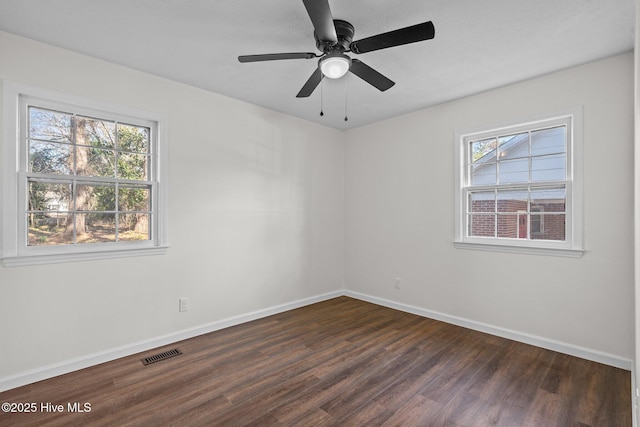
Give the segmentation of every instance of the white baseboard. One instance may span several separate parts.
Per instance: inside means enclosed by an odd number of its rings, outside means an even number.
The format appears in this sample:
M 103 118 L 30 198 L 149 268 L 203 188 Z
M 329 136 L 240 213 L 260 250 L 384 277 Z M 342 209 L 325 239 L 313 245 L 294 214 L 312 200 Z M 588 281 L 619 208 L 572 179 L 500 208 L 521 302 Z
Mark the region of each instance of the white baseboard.
M 606 353 L 495 326 L 430 310 L 347 290 L 339 290 L 332 292 L 303 299 L 232 317 L 201 326 L 107 350 L 72 359 L 55 364 L 24 372 L 8 377 L 0 378 L 0 392 L 57 376 L 159 347 L 254 320 L 341 296 L 346 296 L 425 317 L 513 340 L 631 371 L 634 366 L 631 360 Z
M 354 298 L 428 318 L 441 321 L 474 330 L 532 345 L 615 367 L 631 371 L 633 365 L 632 360 L 599 351 L 578 346 L 529 334 L 511 330 L 471 320 L 397 302 L 347 290 L 344 295 Z
M 180 341 L 247 322 L 330 299 L 345 295 L 343 289 L 325 294 L 303 299 L 232 317 L 197 327 L 119 347 L 68 360 L 55 364 L 24 372 L 8 377 L 0 378 L 0 392 L 57 376 L 106 362 L 112 361 L 120 358 L 167 345 Z

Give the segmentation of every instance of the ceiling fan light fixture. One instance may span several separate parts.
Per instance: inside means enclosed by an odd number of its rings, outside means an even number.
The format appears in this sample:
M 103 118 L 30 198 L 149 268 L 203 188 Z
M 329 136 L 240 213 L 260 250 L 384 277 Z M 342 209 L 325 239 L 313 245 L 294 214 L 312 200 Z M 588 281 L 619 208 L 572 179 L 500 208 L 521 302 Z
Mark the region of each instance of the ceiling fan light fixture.
M 334 53 L 330 53 L 320 60 L 320 68 L 323 75 L 329 78 L 333 79 L 337 79 L 342 77 L 348 72 L 351 65 L 351 59 L 347 56 L 339 52 Z

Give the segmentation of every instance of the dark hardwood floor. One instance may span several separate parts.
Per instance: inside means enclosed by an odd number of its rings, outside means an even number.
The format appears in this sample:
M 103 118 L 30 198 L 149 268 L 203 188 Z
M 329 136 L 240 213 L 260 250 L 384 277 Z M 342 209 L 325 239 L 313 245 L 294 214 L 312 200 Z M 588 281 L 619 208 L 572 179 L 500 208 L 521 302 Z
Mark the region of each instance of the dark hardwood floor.
M 632 425 L 630 372 L 345 297 L 335 299 L 211 333 L 151 351 L 0 393 L 0 402 L 36 403 L 37 413 L 0 413 L 1 426 L 66 426 L 70 425 L 121 426 L 212 426 L 456 426 L 615 427 Z M 177 347 L 183 354 L 145 367 L 139 359 Z M 70 413 L 68 404 L 90 403 L 90 411 Z M 64 406 L 62 412 L 44 412 L 47 403 Z

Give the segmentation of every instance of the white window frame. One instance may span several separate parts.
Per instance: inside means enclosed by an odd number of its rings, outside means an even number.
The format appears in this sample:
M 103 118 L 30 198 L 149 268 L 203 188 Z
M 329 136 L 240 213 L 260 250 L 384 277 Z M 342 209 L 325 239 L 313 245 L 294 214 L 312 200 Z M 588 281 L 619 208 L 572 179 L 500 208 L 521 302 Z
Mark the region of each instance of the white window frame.
M 581 257 L 584 251 L 583 244 L 583 224 L 582 117 L 582 107 L 576 107 L 568 110 L 531 119 L 494 126 L 489 126 L 468 131 L 455 133 L 456 148 L 455 153 L 455 215 L 454 245 L 456 248 L 505 252 L 574 257 Z M 565 124 L 567 129 L 566 162 L 566 180 L 562 182 L 566 187 L 566 220 L 565 241 L 532 240 L 468 236 L 467 193 L 471 189 L 469 173 L 466 167 L 467 147 L 470 141 L 488 138 L 493 136 L 513 134 L 530 130 L 560 125 Z
M 0 255 L 4 267 L 57 263 L 64 262 L 165 254 L 168 248 L 168 222 L 167 141 L 167 119 L 162 115 L 116 105 L 111 105 L 84 98 L 30 86 L 3 81 L 3 149 L 2 153 L 3 181 L 2 233 Z M 26 104 L 93 116 L 147 124 L 152 130 L 151 143 L 152 219 L 150 223 L 151 240 L 137 241 L 41 246 L 28 246 L 25 215 L 27 191 L 26 184 Z

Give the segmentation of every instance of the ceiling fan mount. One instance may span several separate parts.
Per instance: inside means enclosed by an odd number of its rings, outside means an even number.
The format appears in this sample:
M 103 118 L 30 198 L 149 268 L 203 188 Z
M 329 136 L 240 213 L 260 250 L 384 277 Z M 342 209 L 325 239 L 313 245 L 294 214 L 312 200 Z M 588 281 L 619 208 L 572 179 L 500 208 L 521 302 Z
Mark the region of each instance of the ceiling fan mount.
M 314 30 L 314 37 L 316 41 L 316 46 L 320 52 L 328 53 L 337 49 L 342 52 L 348 51 L 351 43 L 355 34 L 355 30 L 352 24 L 346 21 L 337 19 L 333 21 L 337 38 L 337 42 L 333 41 L 324 41 L 319 38 L 317 32 Z
M 296 96 L 301 97 L 309 97 L 324 77 L 339 78 L 349 71 L 381 91 L 391 88 L 396 83 L 359 60 L 350 58 L 345 52 L 360 54 L 416 42 L 433 39 L 435 35 L 435 29 L 433 23 L 429 21 L 354 41 L 355 30 L 352 24 L 343 20 L 334 20 L 327 0 L 302 0 L 313 25 L 316 48 L 323 53 L 319 55 L 311 52 L 304 52 L 246 55 L 239 56 L 238 60 L 243 63 L 275 60 L 320 58 L 316 69 Z

